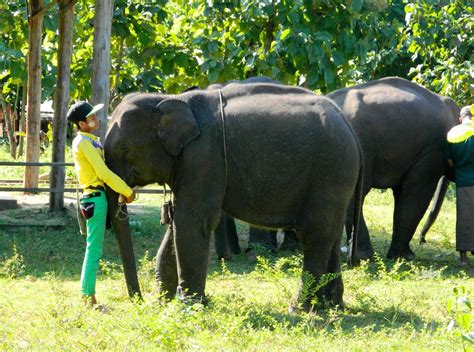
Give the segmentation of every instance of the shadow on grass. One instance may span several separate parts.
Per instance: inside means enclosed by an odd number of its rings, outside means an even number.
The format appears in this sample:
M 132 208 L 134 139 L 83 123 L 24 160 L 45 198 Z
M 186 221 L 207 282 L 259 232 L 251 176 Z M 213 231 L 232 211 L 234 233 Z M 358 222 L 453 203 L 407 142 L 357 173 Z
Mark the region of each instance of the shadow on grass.
M 356 330 L 364 329 L 373 332 L 377 332 L 385 330 L 396 330 L 409 327 L 409 329 L 418 332 L 426 331 L 427 328 L 434 331 L 440 326 L 440 322 L 423 320 L 420 316 L 414 313 L 407 312 L 396 307 L 389 307 L 382 309 L 377 309 L 369 307 L 365 307 L 361 309 L 350 308 L 334 310 L 319 311 L 308 314 L 300 314 L 276 312 L 271 309 L 255 305 L 244 308 L 246 314 L 244 325 L 249 326 L 256 330 L 266 330 L 273 331 L 283 326 L 289 330 L 299 327 L 310 331 L 312 330 L 316 332 L 323 329 L 328 332 L 340 330 L 347 334 L 353 333 Z M 209 308 L 213 308 L 212 298 Z M 231 309 L 228 314 L 232 314 Z
M 16 227 L 9 229 L 0 229 L 0 274 L 6 270 L 15 270 L 15 268 L 5 268 L 6 262 L 10 262 L 9 266 L 14 266 L 19 272 L 9 273 L 18 276 L 28 276 L 41 277 L 54 273 L 57 278 L 79 280 L 86 244 L 86 238 L 80 234 L 75 219 L 69 218 L 66 228 L 61 229 Z M 164 229 L 156 224 L 155 217 L 135 215 L 130 216 L 135 256 L 137 261 L 147 253 L 154 255 L 163 236 Z M 118 247 L 113 232 L 107 231 L 105 236 L 102 260 L 122 266 Z

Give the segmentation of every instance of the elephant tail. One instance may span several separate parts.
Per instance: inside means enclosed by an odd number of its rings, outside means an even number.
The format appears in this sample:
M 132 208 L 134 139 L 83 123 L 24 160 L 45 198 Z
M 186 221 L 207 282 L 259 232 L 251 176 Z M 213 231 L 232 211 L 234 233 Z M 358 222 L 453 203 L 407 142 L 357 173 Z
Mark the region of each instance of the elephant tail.
M 351 232 L 349 244 L 348 261 L 348 266 L 351 268 L 358 265 L 359 261 L 356 254 L 357 250 L 358 234 L 359 232 L 363 198 L 364 165 L 364 158 L 362 150 L 359 142 L 356 137 L 359 153 L 359 162 L 360 162 L 358 178 L 357 183 L 355 188 L 353 208 L 353 219 Z
M 426 235 L 429 230 L 435 221 L 440 211 L 442 205 L 450 182 L 448 178 L 444 176 L 442 176 L 439 181 L 434 196 L 434 200 L 428 216 L 428 218 L 423 227 L 420 234 L 420 243 L 426 243 Z

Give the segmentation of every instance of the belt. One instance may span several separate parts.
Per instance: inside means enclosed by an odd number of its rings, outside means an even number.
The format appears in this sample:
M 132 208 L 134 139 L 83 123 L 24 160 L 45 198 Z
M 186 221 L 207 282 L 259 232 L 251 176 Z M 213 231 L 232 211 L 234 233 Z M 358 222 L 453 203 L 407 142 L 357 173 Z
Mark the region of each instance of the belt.
M 94 190 L 98 190 L 106 192 L 105 191 L 105 187 L 103 186 L 89 186 L 85 189 Z
M 98 191 L 90 193 L 89 193 L 82 196 L 81 199 L 85 199 L 89 198 L 100 197 L 102 194 L 102 192 Z

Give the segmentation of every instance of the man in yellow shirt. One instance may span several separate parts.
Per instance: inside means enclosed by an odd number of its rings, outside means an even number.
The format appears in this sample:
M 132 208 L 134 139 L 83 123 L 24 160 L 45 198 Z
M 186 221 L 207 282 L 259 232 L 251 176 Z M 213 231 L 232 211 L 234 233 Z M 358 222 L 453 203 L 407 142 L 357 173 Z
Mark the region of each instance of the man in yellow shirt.
M 135 199 L 135 193 L 123 180 L 109 169 L 105 164 L 103 148 L 98 137 L 91 133 L 98 129 L 100 123 L 96 116 L 96 112 L 103 108 L 103 104 L 93 106 L 87 102 L 81 101 L 71 106 L 67 114 L 67 119 L 77 127 L 78 132 L 72 144 L 73 157 L 80 186 L 84 190 L 80 202 L 80 209 L 87 221 L 87 243 L 81 276 L 82 293 L 86 304 L 96 305 L 95 288 L 97 272 L 100 259 L 102 255 L 104 235 L 106 230 L 107 202 L 105 191 L 105 184 L 121 195 L 121 199 L 129 203 Z

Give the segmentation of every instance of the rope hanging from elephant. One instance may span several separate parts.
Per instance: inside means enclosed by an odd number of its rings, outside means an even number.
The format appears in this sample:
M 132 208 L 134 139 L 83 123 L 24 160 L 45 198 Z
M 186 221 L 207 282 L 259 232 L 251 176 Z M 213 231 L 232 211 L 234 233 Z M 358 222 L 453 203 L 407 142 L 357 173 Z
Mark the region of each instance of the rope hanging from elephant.
M 221 89 L 218 90 L 219 95 L 220 105 L 221 121 L 222 125 L 223 145 L 224 158 L 225 172 L 225 190 L 227 187 L 228 172 L 227 157 L 226 138 L 225 119 L 223 103 L 223 98 Z

